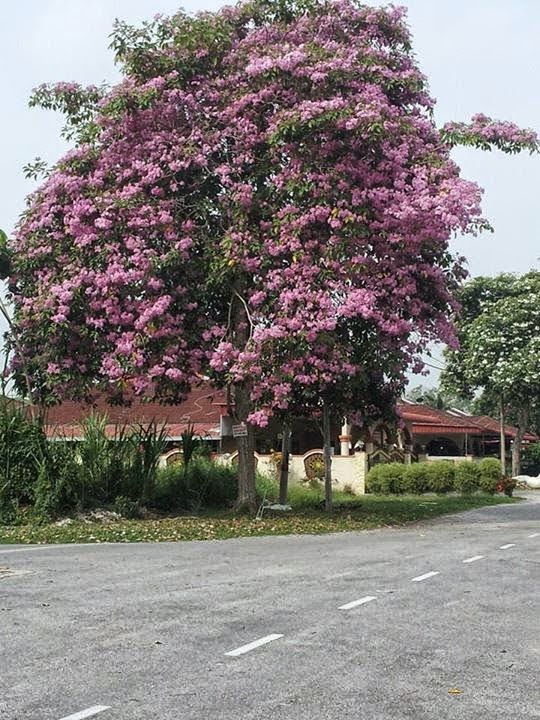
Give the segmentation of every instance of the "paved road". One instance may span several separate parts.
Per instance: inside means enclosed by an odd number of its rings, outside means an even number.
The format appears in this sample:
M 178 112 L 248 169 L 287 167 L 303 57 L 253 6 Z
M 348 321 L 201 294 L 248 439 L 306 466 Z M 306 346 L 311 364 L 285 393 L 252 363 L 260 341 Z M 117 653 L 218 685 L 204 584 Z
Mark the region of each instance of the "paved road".
M 540 715 L 540 495 L 521 504 L 486 508 L 409 527 L 329 536 L 256 538 L 198 543 L 27 547 L 0 546 L 0 565 L 10 569 L 0 574 L 0 719 L 5 720 L 54 720 L 96 717 L 100 720 L 290 720 L 440 720 L 451 719 L 529 720 Z M 266 642 L 250 650 L 256 640 Z

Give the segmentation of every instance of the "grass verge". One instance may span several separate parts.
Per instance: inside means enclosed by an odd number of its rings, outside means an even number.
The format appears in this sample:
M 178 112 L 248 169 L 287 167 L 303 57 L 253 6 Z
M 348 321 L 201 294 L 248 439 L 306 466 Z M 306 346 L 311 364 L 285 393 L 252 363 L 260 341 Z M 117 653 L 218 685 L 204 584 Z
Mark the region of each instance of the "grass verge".
M 501 496 L 476 495 L 468 496 L 369 496 L 353 497 L 337 494 L 334 513 L 327 514 L 311 501 L 287 514 L 277 514 L 266 513 L 262 520 L 220 512 L 198 517 L 189 516 L 142 520 L 120 520 L 112 522 L 93 522 L 74 520 L 60 524 L 0 526 L 0 543 L 40 544 L 47 543 L 153 542 L 224 539 L 248 536 L 303 534 L 318 534 L 369 529 L 380 527 L 397 526 L 446 514 L 482 507 L 518 501 Z

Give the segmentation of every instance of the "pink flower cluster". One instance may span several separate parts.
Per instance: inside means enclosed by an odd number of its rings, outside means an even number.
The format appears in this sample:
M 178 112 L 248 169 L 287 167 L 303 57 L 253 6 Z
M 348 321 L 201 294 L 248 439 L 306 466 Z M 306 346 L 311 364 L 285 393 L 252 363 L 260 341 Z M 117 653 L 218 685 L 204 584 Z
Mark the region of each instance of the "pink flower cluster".
M 20 340 L 16 368 L 24 366 L 38 394 L 47 399 L 84 393 L 97 382 L 175 401 L 205 372 L 220 384 L 244 384 L 251 393 L 250 422 L 263 426 L 272 414 L 317 407 L 321 395 L 330 395 L 354 410 L 375 406 L 374 394 L 399 390 L 407 365 L 415 360 L 428 341 L 451 339 L 452 290 L 464 273 L 447 249 L 452 233 L 473 230 L 480 218 L 480 189 L 459 176 L 445 134 L 466 132 L 458 125 L 439 133 L 431 118 L 432 101 L 412 55 L 402 9 L 370 9 L 350 0 L 340 0 L 303 11 L 287 23 L 260 20 L 269 9 L 255 2 L 201 16 L 209 31 L 198 34 L 200 46 L 180 42 L 186 19 L 157 21 L 170 39 L 131 57 L 126 79 L 101 100 L 94 120 L 100 130 L 92 143 L 81 143 L 57 164 L 55 171 L 31 198 L 16 235 L 14 273 L 10 282 Z M 470 132 L 488 142 L 531 144 L 537 140 L 518 128 L 477 116 Z
M 487 150 L 492 146 L 507 152 L 519 152 L 525 148 L 532 152 L 537 152 L 539 148 L 539 140 L 538 135 L 534 130 L 521 128 L 512 122 L 495 120 L 481 113 L 472 117 L 471 123 L 453 122 L 446 123 L 443 127 L 442 132 L 449 142 L 454 143 L 475 145 Z

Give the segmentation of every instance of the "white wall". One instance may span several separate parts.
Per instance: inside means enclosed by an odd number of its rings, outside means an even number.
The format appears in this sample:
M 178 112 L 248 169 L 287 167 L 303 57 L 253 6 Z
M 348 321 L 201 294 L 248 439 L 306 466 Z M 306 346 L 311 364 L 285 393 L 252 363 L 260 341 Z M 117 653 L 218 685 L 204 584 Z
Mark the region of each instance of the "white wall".
M 347 487 L 357 494 L 365 494 L 365 480 L 367 472 L 367 454 L 363 452 L 357 452 L 353 456 L 342 456 L 336 455 L 332 456 L 332 476 L 335 490 L 342 490 Z M 302 482 L 306 476 L 304 464 L 305 458 L 315 454 L 321 454 L 323 449 L 318 450 L 312 450 L 303 455 L 291 455 L 289 466 L 289 482 L 293 484 Z M 257 470 L 262 473 L 276 477 L 276 467 L 270 455 L 254 454 L 258 460 Z M 237 453 L 220 455 L 215 459 L 220 462 L 229 463 L 234 459 Z M 161 456 L 159 463 L 161 467 L 166 467 L 168 455 L 176 455 L 179 451 L 174 449 Z
M 472 462 L 474 459 L 472 455 L 456 456 L 435 456 L 425 455 L 425 461 L 430 462 L 435 462 L 443 460 L 451 461 L 455 464 L 459 464 L 461 462 L 465 462 L 467 461 Z
M 335 490 L 343 490 L 347 485 L 355 494 L 365 494 L 365 479 L 367 471 L 367 455 L 363 452 L 358 452 L 352 456 L 343 456 L 333 455 L 332 460 L 332 475 Z M 289 465 L 289 482 L 293 484 L 301 482 L 306 476 L 304 465 L 305 458 L 313 454 L 320 454 L 323 450 L 313 450 L 303 455 L 291 455 Z M 276 468 L 270 455 L 262 455 L 255 453 L 258 460 L 257 469 L 260 473 L 276 476 Z M 229 463 L 234 455 L 222 458 Z

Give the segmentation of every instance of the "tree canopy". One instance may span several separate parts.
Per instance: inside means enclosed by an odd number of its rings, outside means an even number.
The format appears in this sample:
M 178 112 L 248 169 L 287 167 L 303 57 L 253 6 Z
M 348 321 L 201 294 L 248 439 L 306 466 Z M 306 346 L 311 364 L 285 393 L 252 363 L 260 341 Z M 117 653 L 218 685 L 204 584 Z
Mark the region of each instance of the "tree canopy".
M 17 330 L 14 369 L 39 398 L 51 402 L 67 395 L 80 397 L 100 383 L 120 398 L 127 390 L 176 402 L 203 373 L 231 388 L 238 420 L 263 427 L 273 413 L 284 411 L 299 393 L 311 398 L 373 368 L 373 347 L 378 348 L 378 374 L 398 393 L 406 370 L 432 339 L 452 342 L 453 293 L 465 275 L 461 260 L 450 253 L 448 243 L 453 233 L 475 232 L 488 225 L 480 214 L 480 188 L 461 177 L 449 151 L 458 142 L 507 151 L 538 149 L 535 133 L 478 114 L 471 124 L 451 123 L 440 130 L 434 124 L 427 82 L 416 63 L 402 9 L 367 7 L 353 0 L 253 0 L 212 13 L 159 17 L 137 29 L 117 22 L 111 42 L 124 77 L 118 86 L 82 88 L 70 83 L 38 87 L 31 102 L 66 113 L 66 134 L 76 146 L 54 166 L 29 202 L 12 245 L 11 289 Z
M 505 396 L 510 401 L 530 403 L 540 396 L 540 272 L 532 271 L 524 275 L 502 274 L 495 277 L 478 277 L 465 284 L 460 294 L 462 308 L 457 323 L 459 342 L 459 350 L 447 352 L 447 382 L 452 381 L 464 394 L 480 388 Z
M 503 274 L 493 277 L 478 277 L 465 284 L 460 294 L 462 309 L 457 323 L 459 343 L 459 350 L 447 352 L 448 363 L 444 381 L 446 386 L 455 388 L 469 397 L 475 389 L 482 389 L 488 398 L 495 397 L 513 410 L 521 435 L 527 430 L 532 409 L 537 409 L 540 402 L 540 271 L 532 271 L 523 275 Z M 517 449 L 521 440 L 519 436 L 514 443 Z M 519 468 L 513 467 L 516 475 Z

